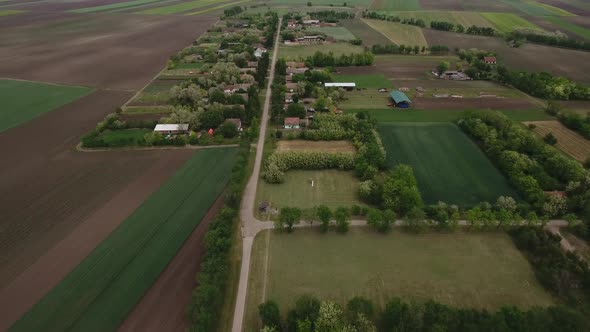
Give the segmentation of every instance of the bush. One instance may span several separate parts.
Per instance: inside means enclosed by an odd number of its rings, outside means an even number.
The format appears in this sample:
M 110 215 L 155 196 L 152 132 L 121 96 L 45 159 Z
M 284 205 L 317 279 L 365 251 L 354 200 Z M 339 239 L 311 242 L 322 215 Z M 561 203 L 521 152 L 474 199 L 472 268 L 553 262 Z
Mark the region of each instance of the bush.
M 217 133 L 223 135 L 224 138 L 233 138 L 237 136 L 238 134 L 238 130 L 235 124 L 230 122 L 227 122 L 223 124 L 218 128 Z

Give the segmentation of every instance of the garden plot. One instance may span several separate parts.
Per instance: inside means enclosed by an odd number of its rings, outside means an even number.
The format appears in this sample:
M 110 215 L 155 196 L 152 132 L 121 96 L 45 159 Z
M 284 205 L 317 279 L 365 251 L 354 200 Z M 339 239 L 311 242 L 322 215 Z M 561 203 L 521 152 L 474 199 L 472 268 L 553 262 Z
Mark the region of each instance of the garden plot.
M 332 52 L 336 56 L 344 54 L 348 55 L 352 53 L 362 53 L 365 49 L 361 46 L 356 46 L 349 43 L 322 43 L 324 44 L 304 45 L 289 45 L 289 46 L 282 44 L 279 47 L 279 55 L 288 59 L 294 60 L 312 56 L 318 51 L 325 53 Z
M 453 124 L 445 123 L 402 123 L 398 124 L 383 124 L 378 128 L 387 152 L 387 163 L 390 168 L 398 164 L 408 164 L 413 167 L 420 191 L 426 204 L 434 204 L 440 201 L 461 206 L 472 206 L 483 201 L 494 202 L 500 196 L 508 196 L 517 197 L 515 191 L 510 188 L 506 180 L 472 141 Z
M 346 27 L 357 39 L 361 39 L 363 41 L 363 45 L 370 46 L 377 44 L 386 45 L 392 42 L 382 34 L 371 28 L 366 23 L 359 19 L 347 19 L 339 21 L 343 27 Z
M 149 85 L 136 97 L 129 103 L 129 106 L 163 106 L 167 105 L 171 97 L 170 92 L 171 88 L 180 83 L 180 80 L 164 80 L 160 79 L 154 81 Z
M 353 145 L 350 141 L 320 141 L 298 140 L 282 140 L 277 142 L 277 152 L 294 151 L 313 151 L 336 152 L 355 152 L 355 149 Z
M 534 125 L 534 130 L 539 136 L 543 137 L 551 132 L 557 139 L 557 147 L 571 156 L 578 161 L 583 162 L 587 160 L 590 156 L 590 141 L 586 139 L 582 136 L 566 127 L 558 121 L 535 121 L 531 122 L 524 122 L 525 125 Z

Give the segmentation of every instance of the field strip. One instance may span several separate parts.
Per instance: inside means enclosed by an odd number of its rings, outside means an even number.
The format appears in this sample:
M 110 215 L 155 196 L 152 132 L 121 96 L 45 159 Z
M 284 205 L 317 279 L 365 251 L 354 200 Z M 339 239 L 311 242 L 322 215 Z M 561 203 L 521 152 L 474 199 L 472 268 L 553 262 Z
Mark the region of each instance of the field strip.
M 198 11 L 189 13 L 184 14 L 186 15 L 197 15 L 205 13 L 219 9 L 225 8 L 231 6 L 243 3 L 249 2 L 252 0 L 242 0 L 240 1 L 228 3 L 213 7 Z
M 5 16 L 15 15 L 20 14 L 25 12 L 27 11 L 21 10 L 0 10 L 0 17 Z
M 191 145 L 181 146 L 183 147 L 175 146 L 162 146 L 140 147 L 132 147 L 110 148 L 85 148 L 81 147 L 81 143 L 79 143 L 76 148 L 77 151 L 84 152 L 102 152 L 125 151 L 139 151 L 162 150 L 201 150 L 206 149 L 227 148 L 231 148 L 238 147 L 240 144 L 211 145 L 205 146 Z
M 154 8 L 152 8 L 137 12 L 138 14 L 157 15 L 174 14 L 191 10 L 196 8 L 200 8 L 215 4 L 220 1 L 216 0 L 195 0 L 197 1 L 185 2 L 179 3 L 167 6 L 163 6 Z
M 94 91 L 98 89 L 95 88 L 86 86 L 78 85 L 73 85 L 58 83 L 46 82 L 42 81 L 38 81 L 22 79 L 6 77 L 0 77 L 0 80 L 8 80 L 33 83 L 49 85 L 67 87 L 89 88 Z M 128 91 L 126 90 L 119 90 L 115 89 L 114 91 Z M 102 90 L 109 90 L 107 89 L 99 89 Z
M 402 45 L 402 44 L 411 46 L 415 45 L 422 46 L 429 46 L 420 27 L 383 21 L 362 19 L 365 23 L 375 30 L 379 32 L 395 44 Z
M 261 302 L 259 303 L 263 303 L 266 301 L 266 297 L 268 278 L 268 274 L 270 259 L 270 232 L 266 232 L 266 240 L 265 259 L 263 277 L 264 275 L 263 284 L 263 288 L 261 294 Z
M 156 2 L 161 0 L 133 0 L 135 1 L 122 2 L 99 6 L 83 8 L 71 10 L 68 12 L 79 13 L 87 13 L 103 11 L 107 11 L 113 9 L 126 8 L 133 7 L 139 5 Z

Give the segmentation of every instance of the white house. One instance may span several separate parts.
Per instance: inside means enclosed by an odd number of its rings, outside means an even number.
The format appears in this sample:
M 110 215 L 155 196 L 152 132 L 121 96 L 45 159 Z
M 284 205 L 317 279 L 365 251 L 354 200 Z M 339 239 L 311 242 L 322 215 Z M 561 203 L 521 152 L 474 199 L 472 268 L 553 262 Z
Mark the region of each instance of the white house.
M 335 87 L 336 88 L 345 88 L 343 89 L 351 90 L 355 88 L 356 87 L 356 83 L 346 83 L 332 82 L 330 83 L 326 83 L 323 85 L 327 88 Z
M 263 54 L 267 52 L 267 50 L 263 48 L 258 47 L 254 52 L 254 56 L 257 58 L 261 58 Z
M 188 133 L 189 124 L 157 124 L 155 128 L 154 127 L 154 132 L 164 134 L 166 135 L 171 134 L 184 134 Z

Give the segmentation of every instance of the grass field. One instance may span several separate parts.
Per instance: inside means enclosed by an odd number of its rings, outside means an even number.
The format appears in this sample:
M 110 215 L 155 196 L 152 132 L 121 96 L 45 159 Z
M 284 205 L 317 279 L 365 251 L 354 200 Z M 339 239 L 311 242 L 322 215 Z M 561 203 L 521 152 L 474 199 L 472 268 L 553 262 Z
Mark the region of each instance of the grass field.
M 407 110 L 401 110 L 390 108 L 385 109 L 371 109 L 367 110 L 361 109 L 346 109 L 345 113 L 367 112 L 375 119 L 379 122 L 451 122 L 456 120 L 464 112 L 461 110 L 417 110 L 413 109 Z M 509 110 L 505 110 L 497 111 L 504 114 L 511 119 L 515 121 L 534 121 L 549 120 L 553 118 L 542 111 L 537 109 L 519 110 L 515 111 Z
M 139 141 L 143 140 L 144 135 L 153 131 L 149 129 L 129 129 L 127 130 L 107 130 L 101 133 L 100 137 L 108 144 L 111 144 L 115 142 L 119 142 L 124 139 L 129 140 L 133 140 L 134 143 L 126 144 L 126 146 L 133 145 L 138 145 Z
M 277 142 L 277 151 L 313 151 L 336 152 L 355 152 L 356 150 L 353 144 L 349 141 L 319 141 L 297 140 L 281 140 Z
M 363 45 L 370 46 L 377 44 L 386 45 L 392 42 L 382 34 L 371 28 L 366 23 L 359 19 L 347 19 L 345 20 L 341 20 L 340 24 L 345 27 L 354 35 L 359 39 L 363 40 Z
M 379 126 L 379 131 L 387 152 L 387 163 L 389 167 L 399 164 L 408 164 L 413 167 L 420 191 L 426 204 L 434 204 L 441 201 L 462 206 L 471 206 L 483 201 L 494 202 L 501 195 L 517 197 L 504 178 L 474 143 L 453 124 L 447 123 L 401 123 L 399 124 L 383 124 Z
M 422 9 L 419 0 L 374 0 L 372 3 L 370 8 L 374 10 L 393 11 L 413 11 Z
M 354 227 L 344 236 L 334 233 L 322 234 L 316 229 L 297 229 L 291 234 L 272 233 L 267 231 L 258 234 L 254 243 L 249 281 L 246 317 L 246 331 L 259 331 L 257 305 L 267 299 L 278 303 L 284 315 L 294 305 L 294 301 L 301 295 L 310 294 L 322 299 L 332 300 L 343 305 L 355 295 L 370 298 L 378 309 L 382 309 L 388 300 L 396 296 L 409 300 L 424 301 L 431 299 L 453 306 L 494 310 L 503 305 L 513 305 L 521 307 L 548 306 L 553 304 L 553 299 L 539 284 L 528 262 L 505 233 L 426 233 L 417 235 L 394 231 L 386 235 L 378 234 L 367 228 Z
M 334 82 L 355 82 L 357 88 L 375 88 L 377 89 L 385 87 L 386 88 L 390 88 L 392 84 L 390 80 L 389 80 L 382 74 L 353 75 L 344 75 L 341 74 L 337 75 L 333 75 Z
M 0 10 L 0 17 L 4 16 L 15 15 L 20 14 L 26 12 L 22 10 Z
M 364 22 L 374 29 L 381 33 L 394 43 L 398 45 L 415 46 L 428 46 L 427 42 L 424 36 L 421 28 L 415 26 L 378 20 L 363 19 Z
M 578 161 L 583 162 L 590 157 L 590 141 L 586 139 L 582 136 L 571 130 L 566 127 L 558 121 L 552 120 L 554 121 L 540 121 L 524 122 L 525 126 L 531 124 L 535 125 L 534 132 L 543 137 L 549 133 L 552 133 L 557 139 L 557 147 Z
M 509 13 L 481 13 L 481 15 L 493 24 L 493 25 L 498 31 L 507 33 L 520 28 L 526 28 L 528 29 L 543 30 L 536 25 L 517 15 Z
M 121 2 L 104 5 L 70 10 L 70 12 L 79 13 L 88 13 L 106 11 L 122 9 L 125 9 L 142 5 L 157 2 L 162 0 L 132 0 L 134 1 Z
M 323 33 L 330 37 L 332 37 L 336 40 L 348 41 L 356 39 L 356 38 L 349 30 L 344 27 L 340 26 L 336 27 L 326 27 L 310 28 L 307 30 L 311 31 L 315 31 Z
M 476 12 L 454 11 L 401 11 L 390 13 L 403 19 L 408 19 L 412 18 L 417 19 L 422 19 L 429 28 L 431 21 L 440 21 L 449 22 L 455 24 L 459 24 L 468 27 L 474 25 L 482 27 L 492 27 L 491 23 L 481 16 L 481 14 Z
M 330 43 L 326 44 L 308 45 L 287 46 L 283 44 L 279 45 L 279 54 L 281 57 L 285 57 L 289 59 L 298 59 L 304 57 L 311 56 L 317 51 L 325 53 L 331 52 L 337 56 L 343 54 L 357 53 L 361 53 L 365 50 L 362 46 L 358 46 L 352 45 L 348 43 Z
M 560 27 L 577 35 L 586 39 L 590 39 L 590 29 L 589 29 L 567 21 L 561 18 L 557 17 L 545 17 L 546 20 Z
M 12 327 L 11 331 L 114 331 L 163 270 L 224 188 L 232 167 L 236 149 L 210 149 L 196 152 L 186 164 L 156 192 L 152 195 L 82 262 L 65 278 Z
M 323 204 L 332 207 L 336 207 L 349 206 L 354 204 L 363 205 L 358 198 L 358 180 L 351 172 L 335 170 L 320 170 L 316 171 L 306 170 L 291 170 L 286 173 L 285 182 L 280 184 L 271 184 L 267 183 L 263 180 L 259 181 L 256 197 L 256 204 L 265 201 L 270 202 L 272 207 L 279 207 L 290 206 L 302 208 L 311 208 Z M 311 185 L 312 179 L 314 183 L 313 188 Z
M 348 92 L 347 91 L 345 95 L 346 99 L 338 103 L 338 106 L 344 110 L 353 109 L 377 109 L 387 107 L 387 105 L 390 101 L 389 97 L 389 93 L 383 93 L 379 92 L 376 88 L 369 89 L 360 91 L 357 90 Z M 388 85 L 382 86 L 387 88 L 391 87 L 391 82 L 389 82 Z
M 44 113 L 51 111 L 82 97 L 92 92 L 91 88 L 39 83 L 26 81 L 0 79 L 0 99 L 2 102 L 2 110 L 0 113 L 0 132 L 17 126 L 33 119 Z

